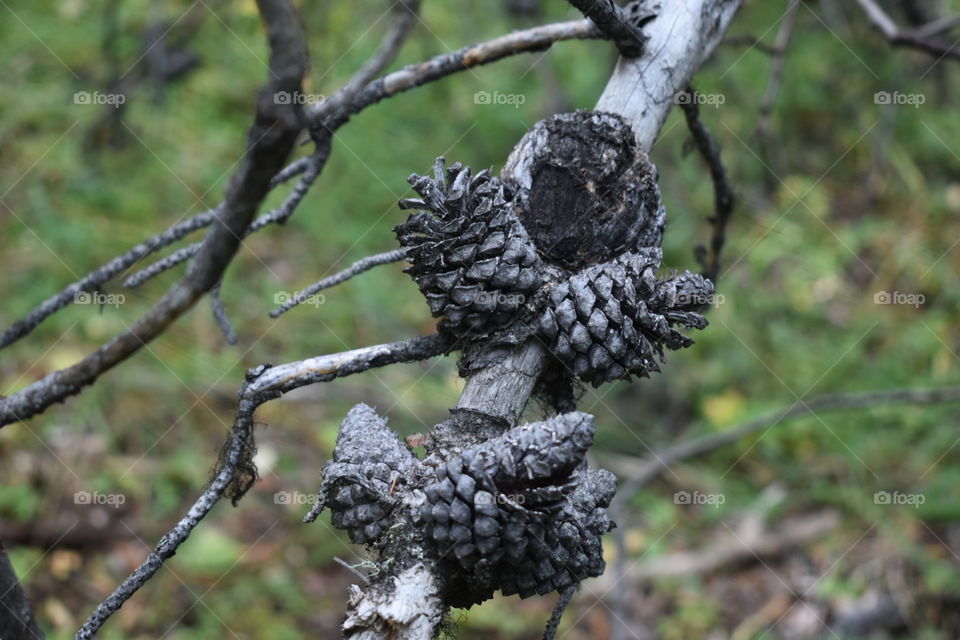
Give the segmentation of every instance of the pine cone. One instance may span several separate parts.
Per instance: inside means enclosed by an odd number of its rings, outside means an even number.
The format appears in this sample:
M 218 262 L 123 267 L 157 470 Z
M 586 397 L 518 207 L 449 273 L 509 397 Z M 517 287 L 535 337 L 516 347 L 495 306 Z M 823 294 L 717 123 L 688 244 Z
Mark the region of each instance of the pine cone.
M 401 200 L 401 208 L 422 210 L 394 229 L 400 244 L 409 249 L 408 258 L 413 265 L 407 269 L 427 299 L 432 315 L 440 319 L 439 330 L 455 335 L 481 338 L 512 323 L 516 319 L 518 310 L 540 286 L 539 261 L 535 248 L 510 206 L 510 196 L 500 181 L 485 170 L 472 177 L 470 169 L 457 163 L 446 169 L 443 157 L 437 159 L 433 178 L 414 174 L 409 180 L 422 199 Z
M 612 380 L 627 378 L 632 374 L 648 378 L 650 371 L 659 371 L 659 362 L 663 362 L 663 348 L 676 349 L 688 346 L 694 342 L 671 327 L 676 324 L 698 328 L 706 327 L 706 319 L 695 311 L 713 290 L 712 283 L 700 276 L 687 272 L 659 281 L 655 274 L 660 265 L 661 253 L 657 247 L 624 254 L 611 261 L 589 267 L 554 285 L 549 292 L 547 308 L 540 317 L 539 330 L 558 359 L 577 377 L 596 386 Z
M 319 513 L 325 506 L 331 509 L 333 526 L 348 532 L 350 539 L 357 544 L 375 543 L 385 530 L 387 518 L 398 502 L 395 494 L 398 486 L 408 478 L 419 461 L 370 406 L 359 404 L 351 409 L 341 426 L 332 458 L 323 468 L 323 480 L 314 512 Z
M 420 512 L 444 562 L 455 565 L 450 574 L 462 573 L 461 583 L 449 590 L 458 600 L 454 606 L 465 606 L 485 600 L 498 587 L 506 594 L 519 593 L 522 597 L 554 591 L 603 571 L 599 537 L 612 527 L 604 512 L 613 494 L 613 479 L 608 472 L 588 472 L 582 460 L 594 437 L 592 415 L 576 412 L 558 416 L 547 421 L 524 425 L 445 460 L 426 461 L 435 467 L 436 481 L 425 487 L 426 502 Z

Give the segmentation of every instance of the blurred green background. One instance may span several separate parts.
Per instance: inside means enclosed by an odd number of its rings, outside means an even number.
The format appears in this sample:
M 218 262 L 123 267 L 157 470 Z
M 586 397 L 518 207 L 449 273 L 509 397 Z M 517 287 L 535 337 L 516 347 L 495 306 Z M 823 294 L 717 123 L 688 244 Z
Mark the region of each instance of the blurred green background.
M 586 390 L 579 405 L 598 419 L 595 459 L 626 478 L 644 458 L 683 439 L 716 432 L 819 393 L 955 385 L 959 382 L 960 161 L 957 62 L 892 47 L 870 29 L 854 3 L 802 2 L 779 93 L 765 133 L 757 129 L 772 58 L 744 39 L 774 43 L 786 4 L 746 1 L 724 44 L 694 82 L 715 104 L 702 106 L 739 196 L 709 327 L 652 379 Z M 240 338 L 227 346 L 205 300 L 154 343 L 78 396 L 0 434 L 0 531 L 50 638 L 67 638 L 192 502 L 204 484 L 228 430 L 244 370 L 261 362 L 277 363 L 431 332 L 434 320 L 399 264 L 380 268 L 326 293 L 323 304 L 296 309 L 274 321 L 267 316 L 277 293 L 295 291 L 363 256 L 396 247 L 391 228 L 404 218 L 395 201 L 411 194 L 405 177 L 428 169 L 436 156 L 498 171 L 513 145 L 534 122 L 559 110 L 593 107 L 616 60 L 605 42 L 563 42 L 544 53 L 520 56 L 450 77 L 367 109 L 337 134 L 328 166 L 289 224 L 252 235 L 226 274 L 221 294 Z M 620 495 L 619 528 L 605 543 L 610 564 L 637 569 L 684 551 L 698 557 L 757 532 L 775 540 L 785 525 L 836 514 L 835 524 L 802 544 L 761 557 L 741 554 L 710 569 L 665 577 L 610 577 L 585 583 L 560 625 L 565 638 L 956 638 L 960 632 L 960 451 L 956 405 L 825 412 L 784 423 L 680 465 L 634 495 Z M 254 2 L 45 1 L 5 0 L 0 23 L 5 89 L 0 94 L 0 324 L 7 326 L 49 295 L 155 232 L 217 203 L 242 149 L 267 54 Z M 343 415 L 357 401 L 374 405 L 401 434 L 424 433 L 445 416 L 462 387 L 452 358 L 382 369 L 297 392 L 258 410 L 261 480 L 236 509 L 221 503 L 170 563 L 105 626 L 102 638 L 335 638 L 352 577 L 333 557 L 358 565 L 365 555 L 324 519 L 312 526 L 300 524 Z M 104 291 L 125 296 L 119 306 L 72 305 L 0 355 L 0 393 L 7 394 L 75 361 L 135 321 L 182 273 L 182 267 L 131 291 L 112 281 Z M 678 110 L 673 111 L 652 154 L 669 214 L 664 266 L 696 270 L 692 247 L 708 240 L 714 192 Z M 385 1 L 299 3 L 314 61 L 307 91 L 328 96 L 375 50 L 389 23 Z M 426 2 L 421 21 L 394 68 L 535 23 L 577 17 L 565 2 Z M 555 599 L 502 598 L 454 615 L 462 639 L 538 638 Z M 104 92 L 119 75 L 138 78 L 148 37 L 159 25 L 199 62 L 177 78 L 136 80 L 122 109 L 74 102 L 75 91 Z M 848 620 L 876 604 L 902 618 L 880 630 L 860 632 Z M 476 104 L 477 91 L 524 96 L 523 104 Z M 923 296 L 922 305 L 874 303 L 883 291 Z M 78 504 L 77 491 L 124 497 L 121 505 Z M 922 97 L 923 104 L 877 104 L 876 92 Z M 877 503 L 877 492 L 923 497 L 921 505 Z M 721 504 L 678 504 L 677 492 L 722 497 Z M 960 11 L 960 1 L 919 3 L 943 16 Z M 526 4 L 539 7 L 539 18 L 517 10 Z

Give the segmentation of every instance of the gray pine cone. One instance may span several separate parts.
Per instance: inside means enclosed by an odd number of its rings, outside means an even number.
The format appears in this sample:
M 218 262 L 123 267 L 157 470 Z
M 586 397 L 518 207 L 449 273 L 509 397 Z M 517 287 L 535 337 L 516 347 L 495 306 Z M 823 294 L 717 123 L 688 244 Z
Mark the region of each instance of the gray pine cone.
M 318 497 L 318 502 L 311 515 L 329 506 L 333 525 L 348 532 L 350 539 L 357 544 L 375 544 L 385 529 L 388 516 L 398 502 L 395 496 L 398 487 L 408 479 L 419 461 L 372 408 L 362 403 L 351 409 L 341 426 L 332 458 L 323 468 L 323 480 Z
M 435 467 L 436 480 L 425 487 L 426 500 L 421 513 L 443 561 L 452 565 L 450 575 L 462 574 L 461 585 L 450 590 L 460 600 L 454 606 L 466 606 L 485 600 L 498 588 L 506 594 L 518 593 L 523 597 L 547 593 L 601 573 L 604 567 L 599 537 L 613 526 L 604 511 L 614 493 L 612 473 L 588 471 L 583 461 L 587 448 L 592 444 L 594 429 L 591 415 L 575 412 L 519 427 L 443 461 L 426 461 Z
M 524 228 L 512 211 L 509 195 L 501 182 L 486 170 L 471 177 L 471 170 L 457 163 L 446 169 L 443 157 L 436 160 L 433 178 L 413 174 L 409 180 L 421 198 L 400 201 L 401 208 L 420 210 L 394 229 L 400 244 L 408 249 L 408 258 L 412 264 L 407 270 L 425 296 L 433 316 L 439 318 L 439 330 L 458 336 L 482 337 L 513 322 L 526 299 L 540 287 L 539 258 Z
M 659 281 L 655 274 L 660 265 L 661 255 L 659 248 L 648 248 L 624 254 L 608 262 L 586 268 L 550 288 L 547 307 L 539 319 L 539 331 L 555 355 L 573 375 L 594 385 L 635 375 L 648 377 L 650 371 L 659 371 L 659 362 L 663 361 L 664 347 L 677 350 L 694 342 L 673 328 L 677 324 L 690 328 L 704 328 L 708 321 L 696 311 L 713 291 L 713 284 L 699 275 L 684 272 Z

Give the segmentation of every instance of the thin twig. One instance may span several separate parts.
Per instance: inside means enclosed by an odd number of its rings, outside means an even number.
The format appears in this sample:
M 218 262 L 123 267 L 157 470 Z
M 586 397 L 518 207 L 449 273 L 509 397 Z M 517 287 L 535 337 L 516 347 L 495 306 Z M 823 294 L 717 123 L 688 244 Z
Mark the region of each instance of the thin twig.
M 314 161 L 313 156 L 304 156 L 292 162 L 271 179 L 271 188 L 278 186 L 303 173 Z
M 189 536 L 192 531 L 211 510 L 233 481 L 237 469 L 242 460 L 249 455 L 246 451 L 254 424 L 252 415 L 257 403 L 249 398 L 243 398 L 240 403 L 240 409 L 225 449 L 224 462 L 212 482 L 192 506 L 188 512 L 169 532 L 165 534 L 140 566 L 123 581 L 94 611 L 76 634 L 76 640 L 90 640 L 110 616 L 114 613 L 163 566 L 164 562 L 175 554 L 178 548 Z
M 102 285 L 128 269 L 146 256 L 179 240 L 190 233 L 209 226 L 217 214 L 218 209 L 210 209 L 172 226 L 165 231 L 135 246 L 127 252 L 117 257 L 50 297 L 25 316 L 6 329 L 0 337 L 0 349 L 10 345 L 28 334 L 50 315 L 74 302 L 78 294 L 97 291 Z
M 721 158 L 719 148 L 700 118 L 698 102 L 695 90 L 686 88 L 687 100 L 681 101 L 681 107 L 694 143 L 709 169 L 714 189 L 714 214 L 709 220 L 713 229 L 709 253 L 702 245 L 696 248 L 697 257 L 702 269 L 702 275 L 715 282 L 719 276 L 721 264 L 720 259 L 725 242 L 725 233 L 727 224 L 735 206 L 735 195 Z
M 717 433 L 688 440 L 649 457 L 634 467 L 636 471 L 621 486 L 614 501 L 619 502 L 629 499 L 636 491 L 645 486 L 665 472 L 672 464 L 710 452 L 747 436 L 790 420 L 821 411 L 850 410 L 896 405 L 930 405 L 960 402 L 960 387 L 945 387 L 936 389 L 906 388 L 855 393 L 829 393 L 798 401 L 788 407 L 769 412 L 742 424 Z
M 261 215 L 253 221 L 243 234 L 244 238 L 260 230 L 270 224 L 284 224 L 294 212 L 324 167 L 329 154 L 329 149 L 325 152 L 317 152 L 308 158 L 312 161 L 305 164 L 305 168 L 301 177 L 296 186 L 279 207 Z M 139 287 L 147 281 L 189 260 L 199 252 L 202 246 L 202 241 L 179 249 L 167 256 L 132 274 L 122 282 L 124 287 L 133 288 Z
M 286 302 L 277 309 L 270 312 L 270 317 L 275 318 L 306 301 L 312 296 L 318 292 L 342 283 L 374 267 L 399 261 L 405 259 L 407 252 L 405 248 L 401 248 L 363 258 L 342 271 L 326 277 L 306 288 L 295 293 L 290 300 Z
M 951 30 L 960 24 L 960 14 L 955 14 L 934 20 L 926 24 L 913 29 L 913 34 L 918 37 L 923 38 L 929 38 Z
M 237 341 L 237 337 L 220 296 L 220 292 L 222 281 L 221 279 L 211 290 L 210 297 L 213 315 L 228 344 L 235 345 Z
M 562 592 L 554 608 L 551 616 L 548 622 L 543 636 L 543 640 L 553 640 L 556 636 L 562 616 L 576 591 L 578 584 L 570 585 L 564 592 Z
M 931 25 L 922 26 L 917 29 L 903 29 L 873 0 L 856 0 L 868 19 L 883 35 L 892 45 L 912 48 L 923 51 L 938 58 L 949 57 L 960 60 L 960 48 L 957 47 L 957 43 L 949 44 L 943 41 L 933 39 L 929 33 L 931 29 Z M 955 25 L 947 22 L 943 29 L 950 28 Z M 940 30 L 941 26 L 937 25 L 933 32 Z
M 357 569 L 355 566 L 351 565 L 344 560 L 336 556 L 332 559 L 338 564 L 349 571 L 355 576 L 361 580 L 365 583 L 369 584 L 370 580 L 367 576 Z
M 330 98 L 321 102 L 311 116 L 316 121 L 325 121 L 331 115 L 351 106 L 358 92 L 377 77 L 396 57 L 402 45 L 416 23 L 421 0 L 399 0 L 393 7 L 395 15 L 394 21 L 389 32 L 374 55 Z
M 801 0 L 788 0 L 788 6 L 777 35 L 774 47 L 775 52 L 771 65 L 770 75 L 767 87 L 759 108 L 760 116 L 757 126 L 757 130 L 765 135 L 769 130 L 769 119 L 783 80 L 786 60 L 786 55 L 795 26 Z
M 189 234 L 209 226 L 222 206 L 222 203 L 215 208 L 202 212 L 175 224 L 166 230 L 146 240 L 94 270 L 79 280 L 69 285 L 43 302 L 0 334 L 0 350 L 27 335 L 48 317 L 75 301 L 77 294 L 98 291 L 101 286 L 124 272 L 146 257 L 178 241 Z M 275 176 L 271 182 L 271 189 L 305 172 L 310 163 L 314 161 L 313 156 L 305 156 L 293 162 Z M 197 244 L 181 262 L 195 254 L 201 243 Z

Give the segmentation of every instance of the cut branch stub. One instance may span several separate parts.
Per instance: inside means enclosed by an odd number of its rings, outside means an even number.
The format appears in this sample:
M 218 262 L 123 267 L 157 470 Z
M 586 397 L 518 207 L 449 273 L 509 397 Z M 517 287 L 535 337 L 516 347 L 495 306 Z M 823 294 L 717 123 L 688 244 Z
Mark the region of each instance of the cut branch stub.
M 415 175 L 409 179 L 421 198 L 401 201 L 401 208 L 420 210 L 395 229 L 412 265 L 407 271 L 416 280 L 442 332 L 462 344 L 461 373 L 492 364 L 507 348 L 536 336 L 554 355 L 550 376 L 555 384 L 574 377 L 594 385 L 658 371 L 665 349 L 678 349 L 694 343 L 673 327 L 704 328 L 706 320 L 695 312 L 713 291 L 711 282 L 688 272 L 662 279 L 656 276 L 662 258 L 659 248 L 667 218 L 657 183 L 657 170 L 638 147 L 629 123 L 613 114 L 580 111 L 552 117 L 535 125 L 516 146 L 498 179 L 485 170 L 476 175 L 458 163 L 446 169 L 443 157 L 437 160 L 432 177 Z
M 419 461 L 369 406 L 357 405 L 344 420 L 332 460 L 324 467 L 324 480 L 308 520 L 330 507 L 333 525 L 347 531 L 354 542 L 362 543 L 396 566 L 373 583 L 388 581 L 422 563 L 438 563 L 443 569 L 435 572 L 439 597 L 446 606 L 469 606 L 490 598 L 495 590 L 526 597 L 563 589 L 586 578 L 600 575 L 604 568 L 600 536 L 614 527 L 605 510 L 614 494 L 615 481 L 609 471 L 588 469 L 584 458 L 594 436 L 593 416 L 576 412 L 517 427 L 487 441 L 461 449 L 430 449 L 427 459 Z M 376 588 L 390 589 L 390 583 Z
M 552 117 L 534 125 L 522 139 L 508 159 L 502 173 L 504 182 L 516 192 L 515 206 L 519 217 L 544 260 L 572 272 L 584 267 L 606 261 L 624 252 L 640 247 L 659 246 L 666 219 L 657 184 L 657 170 L 638 147 L 631 126 L 620 116 L 599 112 L 577 111 Z

